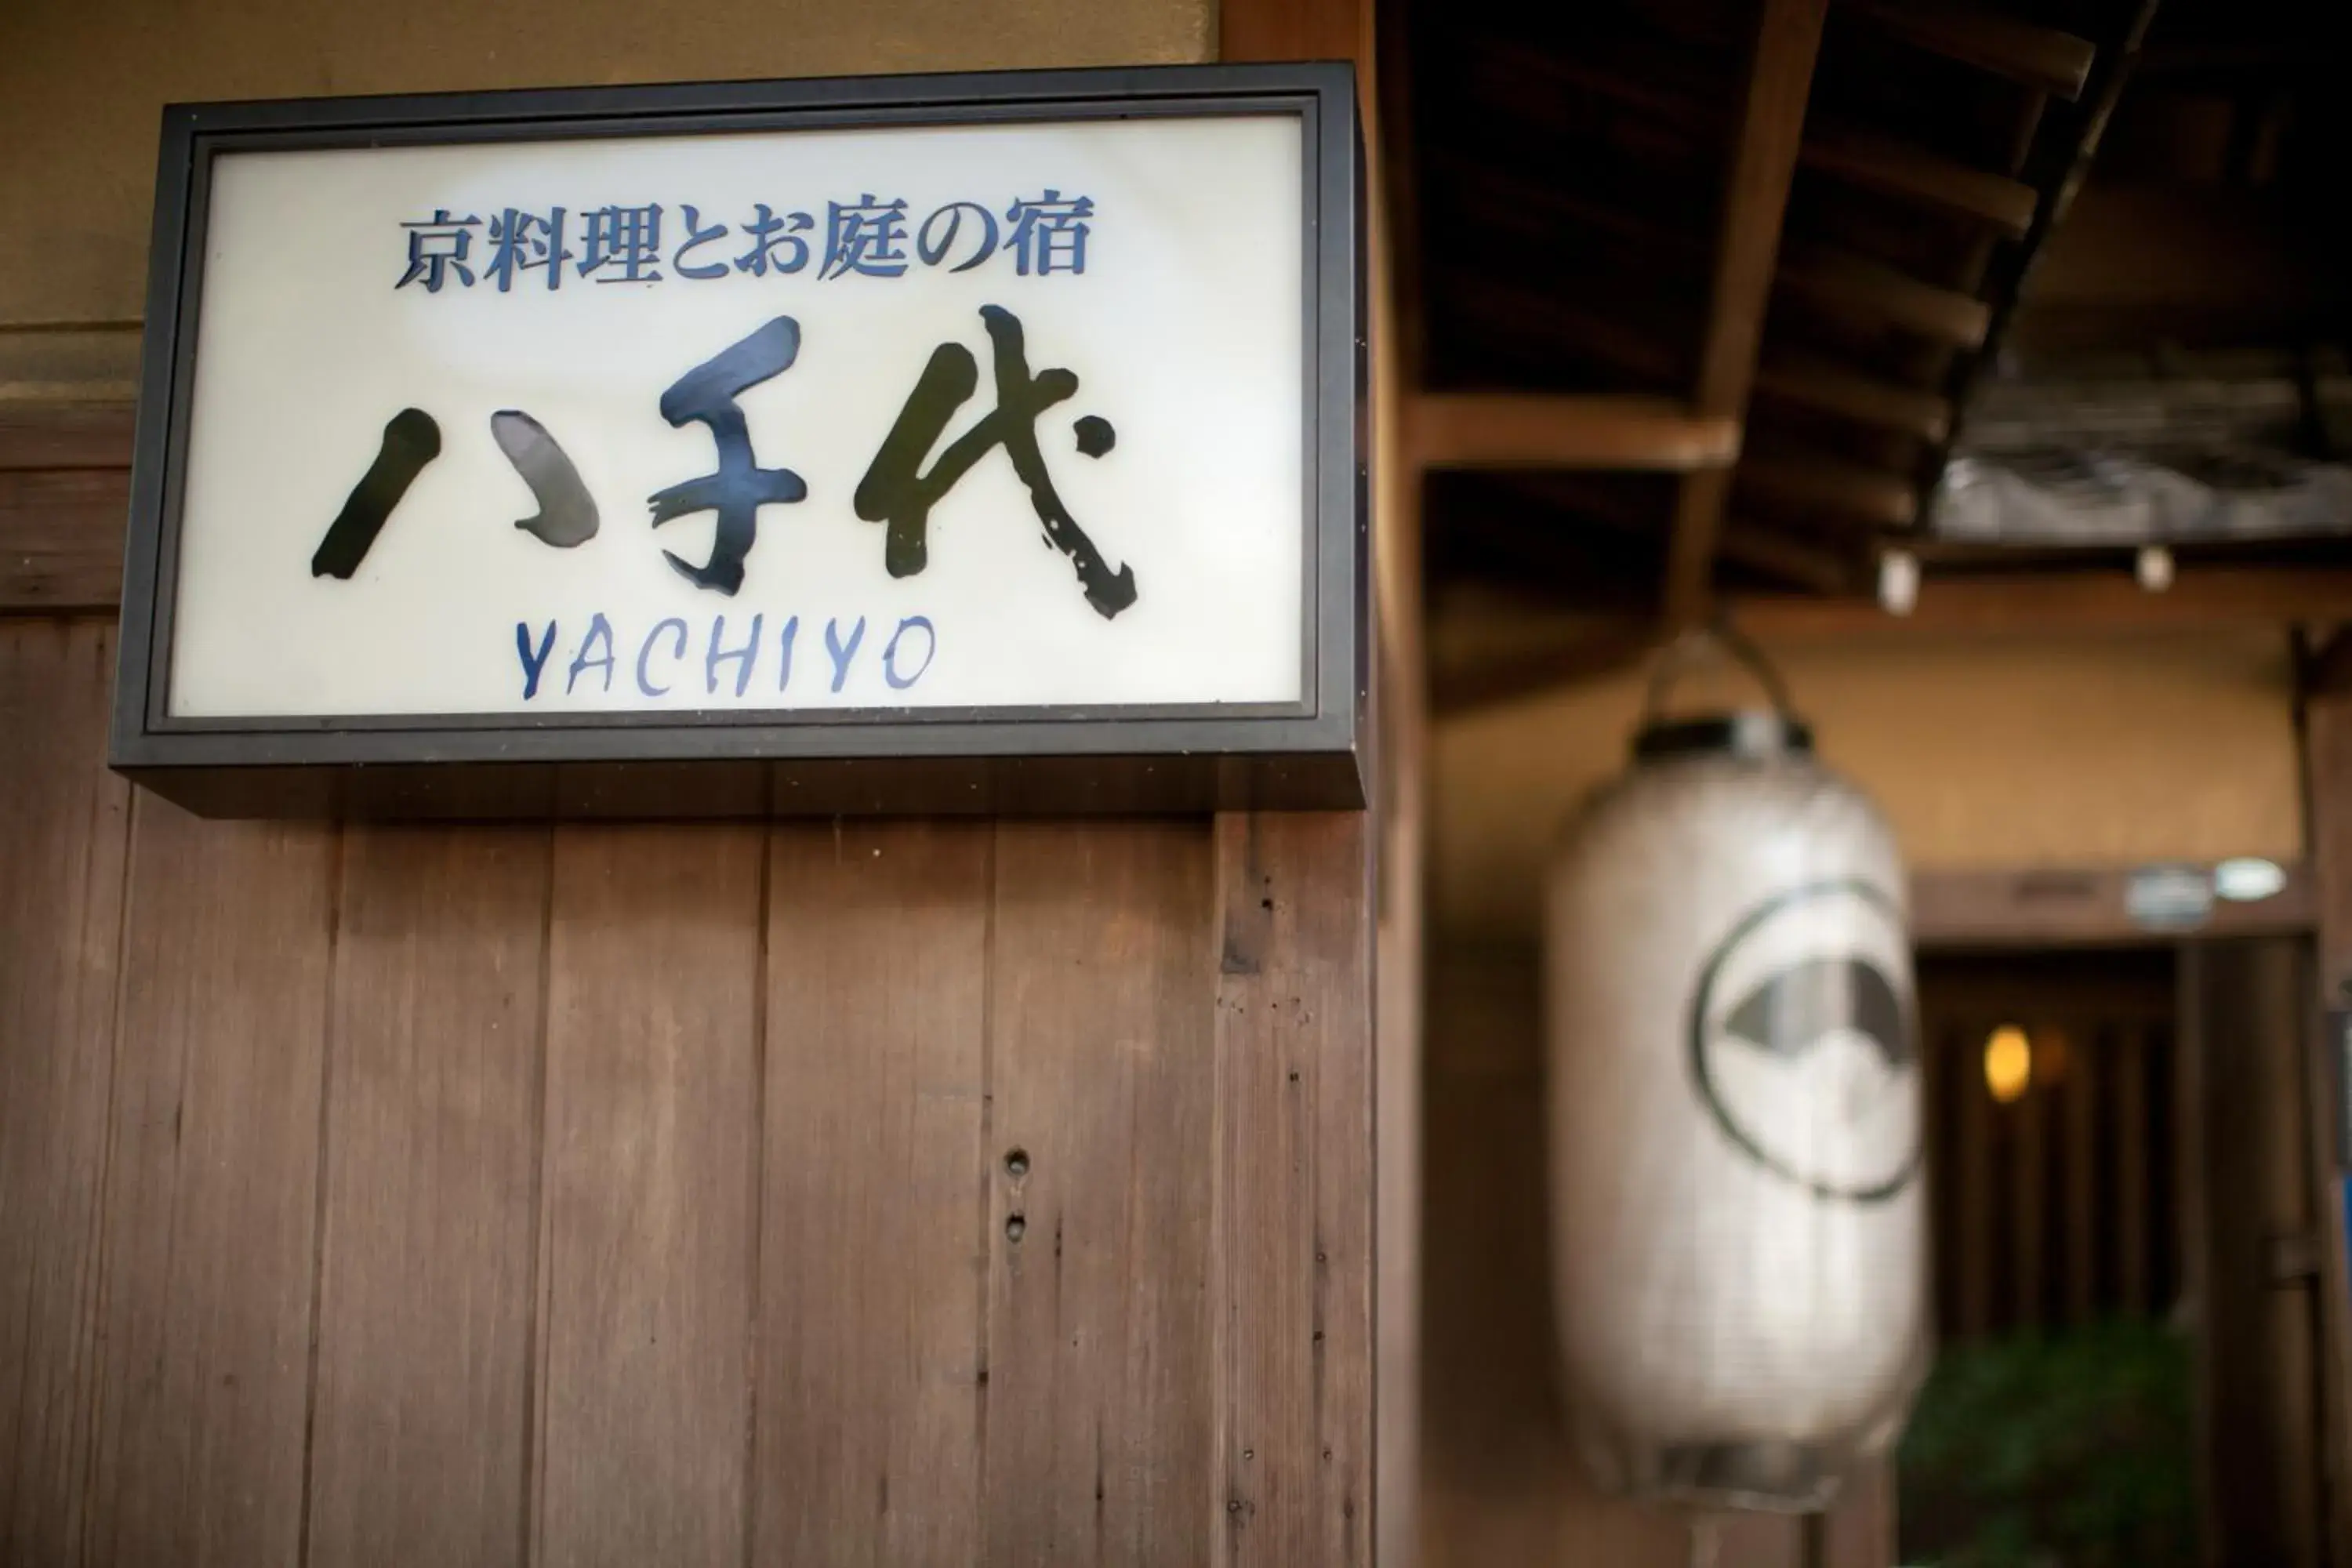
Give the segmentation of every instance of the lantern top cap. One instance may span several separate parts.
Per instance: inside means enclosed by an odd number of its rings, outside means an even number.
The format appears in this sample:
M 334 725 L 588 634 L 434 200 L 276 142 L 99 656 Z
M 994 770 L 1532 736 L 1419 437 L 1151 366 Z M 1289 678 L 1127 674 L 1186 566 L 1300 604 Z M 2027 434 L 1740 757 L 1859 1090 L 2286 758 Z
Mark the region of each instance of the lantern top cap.
M 1636 763 L 1645 763 L 1698 756 L 1727 756 L 1757 761 L 1786 756 L 1811 756 L 1814 746 L 1811 727 L 1792 715 L 1770 710 L 1750 710 L 1728 713 L 1645 723 L 1635 734 L 1632 750 Z
M 1811 754 L 1813 740 L 1810 727 L 1797 717 L 1779 671 L 1754 643 L 1726 620 L 1686 629 L 1664 649 L 1653 668 L 1632 751 L 1637 764 L 1699 755 L 1729 756 L 1753 761 Z M 1771 705 L 1670 720 L 1665 715 L 1669 690 L 1695 664 L 1725 657 L 1748 671 Z

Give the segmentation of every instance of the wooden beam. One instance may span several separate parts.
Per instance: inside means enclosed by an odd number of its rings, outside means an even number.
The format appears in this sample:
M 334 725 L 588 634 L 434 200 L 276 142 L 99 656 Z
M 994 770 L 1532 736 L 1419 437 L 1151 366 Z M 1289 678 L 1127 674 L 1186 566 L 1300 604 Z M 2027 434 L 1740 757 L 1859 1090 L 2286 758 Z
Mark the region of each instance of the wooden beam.
M 2185 933 L 2155 933 L 2132 917 L 2128 906 L 2129 868 L 2110 868 L 1916 871 L 1910 879 L 1912 937 L 1919 947 L 1962 949 L 2108 946 L 2141 943 Z M 2284 866 L 2287 879 L 2279 892 L 2257 902 L 2215 901 L 2205 922 L 2188 935 L 2216 938 L 2306 933 L 2314 928 L 2317 917 L 2316 879 L 2308 863 Z
M 1822 126 L 1804 139 L 1804 166 L 1858 186 L 1989 226 L 2007 237 L 2022 238 L 2031 227 L 2039 199 L 2034 188 L 2001 174 L 1986 172 L 1893 139 L 1854 128 Z
M 1853 371 L 1828 360 L 1792 355 L 1768 357 L 1759 370 L 1755 389 L 1757 395 L 1860 424 L 1894 431 L 1930 444 L 1940 444 L 1950 433 L 1949 402 L 1937 395 Z
M 1708 333 L 1702 350 L 1693 406 L 1700 413 L 1744 418 L 1759 358 L 1765 310 L 1771 291 L 1788 197 L 1802 141 L 1806 112 L 1826 9 L 1826 0 L 1764 0 L 1727 188 L 1711 293 Z M 1727 472 L 1711 469 L 1685 481 L 1677 500 L 1669 547 L 1664 599 L 1669 624 L 1685 626 L 1702 616 L 1711 592 L 1713 561 L 1729 488 Z
M 1673 400 L 1651 397 L 1423 393 L 1407 403 L 1405 441 L 1412 461 L 1425 468 L 1546 468 L 1685 471 L 1730 464 L 1738 458 L 1741 432 L 1737 418 L 1697 415 Z
M 1942 0 L 1844 0 L 1844 9 L 1871 22 L 1885 34 L 1919 49 L 1998 74 L 2018 83 L 2073 101 L 2081 95 L 2095 56 L 2095 47 L 2083 38 L 1967 5 L 1944 4 Z
M 1843 459 L 1811 453 L 1801 455 L 1751 456 L 1738 469 L 1736 486 L 1744 496 L 1766 498 L 1782 510 L 1809 514 L 1823 514 L 1892 529 L 1908 528 L 1916 519 L 1917 496 L 1908 477 L 1857 465 Z

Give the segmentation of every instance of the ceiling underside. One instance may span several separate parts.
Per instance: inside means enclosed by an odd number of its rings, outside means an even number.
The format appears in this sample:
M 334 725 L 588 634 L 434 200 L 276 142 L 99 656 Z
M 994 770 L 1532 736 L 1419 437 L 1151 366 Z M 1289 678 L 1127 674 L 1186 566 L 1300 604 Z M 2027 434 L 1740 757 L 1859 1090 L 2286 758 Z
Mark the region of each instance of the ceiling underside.
M 2335 89 L 2344 26 L 2277 4 L 2129 0 L 1633 0 L 1552 7 L 1406 0 L 1391 18 L 1382 65 L 1409 372 L 1408 448 L 1423 468 L 1427 579 L 1442 700 L 1450 655 L 1530 617 L 1600 628 L 1581 652 L 1601 658 L 1730 605 L 1762 617 L 1867 610 L 1890 547 L 1921 561 L 1933 596 L 1948 579 L 2116 570 L 2107 557 L 1937 548 L 1922 519 L 1977 387 L 1990 375 L 2160 374 L 2184 353 L 2254 347 L 2300 366 L 2347 339 L 2346 224 L 2334 168 L 2347 113 Z M 2345 544 L 2216 548 L 2215 569 L 2352 567 Z M 2205 559 L 2182 560 L 2180 587 L 2195 594 Z

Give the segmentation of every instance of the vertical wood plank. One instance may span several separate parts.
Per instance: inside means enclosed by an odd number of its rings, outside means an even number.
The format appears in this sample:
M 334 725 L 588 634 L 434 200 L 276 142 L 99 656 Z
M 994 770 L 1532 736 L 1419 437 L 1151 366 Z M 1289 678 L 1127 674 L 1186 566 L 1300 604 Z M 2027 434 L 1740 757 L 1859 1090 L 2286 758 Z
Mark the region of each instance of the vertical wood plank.
M 2011 1239 L 2012 1253 L 2011 1314 L 2013 1326 L 2021 1331 L 2045 1326 L 2043 1300 L 2047 1208 L 2047 1132 L 2053 1094 L 2047 1086 L 2038 1081 L 2007 1109 L 2014 1129 L 2011 1164 Z
M 1235 814 L 1220 816 L 1216 827 L 1221 976 L 1217 994 L 1217 1287 L 1219 1477 L 1226 1508 L 1217 1562 L 1271 1565 L 1368 1563 L 1371 1558 L 1371 1058 L 1369 820 L 1360 815 Z
M 1992 1104 L 1983 1079 L 1981 1058 L 1985 1030 L 1965 1028 L 1956 1033 L 1954 1083 L 1958 1100 L 1958 1194 L 1961 1317 L 1958 1328 L 1963 1336 L 1975 1340 L 1991 1333 L 1994 1322 L 1994 1194 Z
M 324 826 L 204 822 L 144 794 L 134 805 L 100 1316 L 102 1350 L 88 1557 L 94 1562 L 235 1565 L 295 1563 L 301 1548 L 323 1055 L 338 836 Z
M 129 811 L 127 788 L 103 767 L 114 639 L 109 623 L 0 620 L 0 1562 L 68 1562 L 79 1528 L 86 1464 L 98 1217 L 114 1058 L 114 1016 Z
M 308 1568 L 506 1565 L 523 1562 L 543 1051 L 541 993 L 551 842 L 548 830 L 352 828 L 347 835 L 328 1048 L 325 1172 Z
M 2063 1131 L 2061 1137 L 2065 1184 L 2064 1257 L 2066 1316 L 2076 1326 L 2089 1322 L 2097 1311 L 2101 1227 L 2098 1211 L 2098 1120 L 2102 1057 L 2106 1040 L 2095 1026 L 2074 1032 L 2069 1039 L 2066 1076 L 2062 1086 Z
M 1956 1331 L 1959 1318 L 1959 1283 L 1952 1262 L 1958 1258 L 1957 1147 L 1954 1132 L 1958 1119 L 1955 1034 L 1948 1025 L 1942 1027 L 1922 1026 L 1919 1038 L 1926 1158 L 1927 1230 L 1927 1249 L 1935 1332 L 1948 1336 Z M 1921 998 L 1923 1013 L 1934 1006 L 1932 1000 Z
M 1025 1150 L 1030 1166 L 1021 1184 L 997 1184 L 992 1211 L 984 1509 L 991 1564 L 1205 1562 L 1223 1519 L 1213 1467 L 1209 1286 L 1215 1106 L 1212 844 L 1205 821 L 1142 824 L 1006 823 L 999 825 L 989 1006 L 993 1148 Z
M 2114 1184 L 2117 1205 L 2115 1222 L 2119 1302 L 2126 1314 L 2155 1313 L 2160 1305 L 2152 1300 L 2151 1233 L 2149 1221 L 2155 1173 L 2151 1162 L 2149 1068 L 2153 1049 L 2149 1028 L 2125 1030 L 2115 1059 L 2115 1121 L 2116 1132 Z
M 545 1564 L 740 1565 L 744 1552 L 760 1095 L 759 1012 L 764 835 L 746 826 L 559 828 L 555 837 L 549 985 L 538 1430 L 541 1471 L 536 1559 Z
M 1352 832 L 1327 824 L 1307 841 L 1284 829 L 1259 874 L 1283 876 L 1291 861 L 1309 918 L 1302 947 L 1275 958 L 1331 1005 L 1300 1004 L 1322 1021 L 1297 1021 L 1297 1047 L 1317 1061 L 1312 1185 L 1327 1187 L 1349 1154 L 1333 1141 L 1362 1146 L 1366 1167 L 1357 1176 L 1381 1235 L 1364 1239 L 1361 1258 L 1335 1270 L 1328 1246 L 1315 1306 L 1348 1267 L 1379 1268 L 1363 1311 L 1378 1323 L 1378 1343 L 1341 1344 L 1333 1323 L 1316 1341 L 1314 1423 L 1338 1420 L 1346 1405 L 1324 1402 L 1326 1367 L 1362 1380 L 1356 1424 L 1330 1445 L 1308 1442 L 1316 1470 L 1288 1472 L 1295 1434 L 1255 1447 L 1260 1459 L 1219 1462 L 1232 1509 L 1223 1549 L 1255 1560 L 1287 1537 L 1347 1552 L 1313 1561 L 1379 1562 L 1389 1568 L 1411 1563 L 1418 1491 L 1423 808 L 1426 708 L 1421 599 L 1420 472 L 1402 454 L 1397 419 L 1412 374 L 1402 354 L 1387 147 L 1399 144 L 1383 114 L 1400 97 L 1382 90 L 1377 48 L 1381 8 L 1371 0 L 1221 0 L 1219 53 L 1224 60 L 1351 58 L 1357 68 L 1370 237 L 1368 323 L 1372 396 L 1371 510 L 1381 774 L 1373 816 Z M 1233 1434 L 1263 1413 L 1256 1401 L 1270 1397 L 1291 1415 L 1297 1363 L 1283 1340 L 1297 1299 L 1282 1295 L 1283 1313 L 1222 1361 L 1231 1414 L 1219 1433 L 1235 1453 L 1253 1445 Z M 1255 1183 L 1247 1110 L 1220 1135 L 1221 1180 Z M 1226 1050 L 1272 1042 L 1230 1035 L 1237 983 L 1230 972 L 1220 992 L 1220 1071 L 1247 1077 L 1264 1053 L 1235 1064 Z M 1220 819 L 1219 878 L 1229 894 L 1253 840 L 1251 829 Z M 1367 1056 L 1364 1104 L 1343 1103 L 1347 1051 Z M 1351 921 L 1379 954 L 1330 945 Z M 1377 1539 L 1370 1521 L 1375 1491 L 1381 1500 Z M 1239 906 L 1222 897 L 1227 928 Z M 1375 1411 L 1370 1384 L 1376 1368 L 1381 1393 Z M 1332 1216 L 1327 1205 L 1314 1210 L 1318 1227 Z M 1222 1218 L 1220 1249 L 1234 1233 Z M 1247 1373 L 1254 1348 L 1268 1356 Z
M 965 1565 L 980 1560 L 980 1480 L 990 1171 L 1019 1189 L 1000 1152 L 984 1147 L 986 972 L 992 833 L 990 824 L 869 823 L 778 827 L 772 841 L 762 1222 L 754 1562 Z

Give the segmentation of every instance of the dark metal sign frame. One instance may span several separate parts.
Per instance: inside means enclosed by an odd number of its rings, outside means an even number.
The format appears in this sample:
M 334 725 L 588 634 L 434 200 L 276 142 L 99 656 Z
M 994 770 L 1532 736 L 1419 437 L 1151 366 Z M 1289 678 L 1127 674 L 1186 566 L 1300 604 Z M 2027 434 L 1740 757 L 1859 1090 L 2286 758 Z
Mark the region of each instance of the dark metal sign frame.
M 475 817 L 758 816 L 852 812 L 1135 811 L 1361 807 L 1368 791 L 1370 643 L 1365 462 L 1363 233 L 1353 72 L 1346 64 L 1282 64 L 820 79 L 172 106 L 163 112 L 110 761 L 124 774 L 205 815 Z M 824 129 L 1028 123 L 1266 114 L 1295 114 L 1302 123 L 1303 699 L 1294 703 L 827 710 L 488 714 L 174 720 L 165 710 L 211 168 L 216 156 L 246 151 L 478 143 Z

